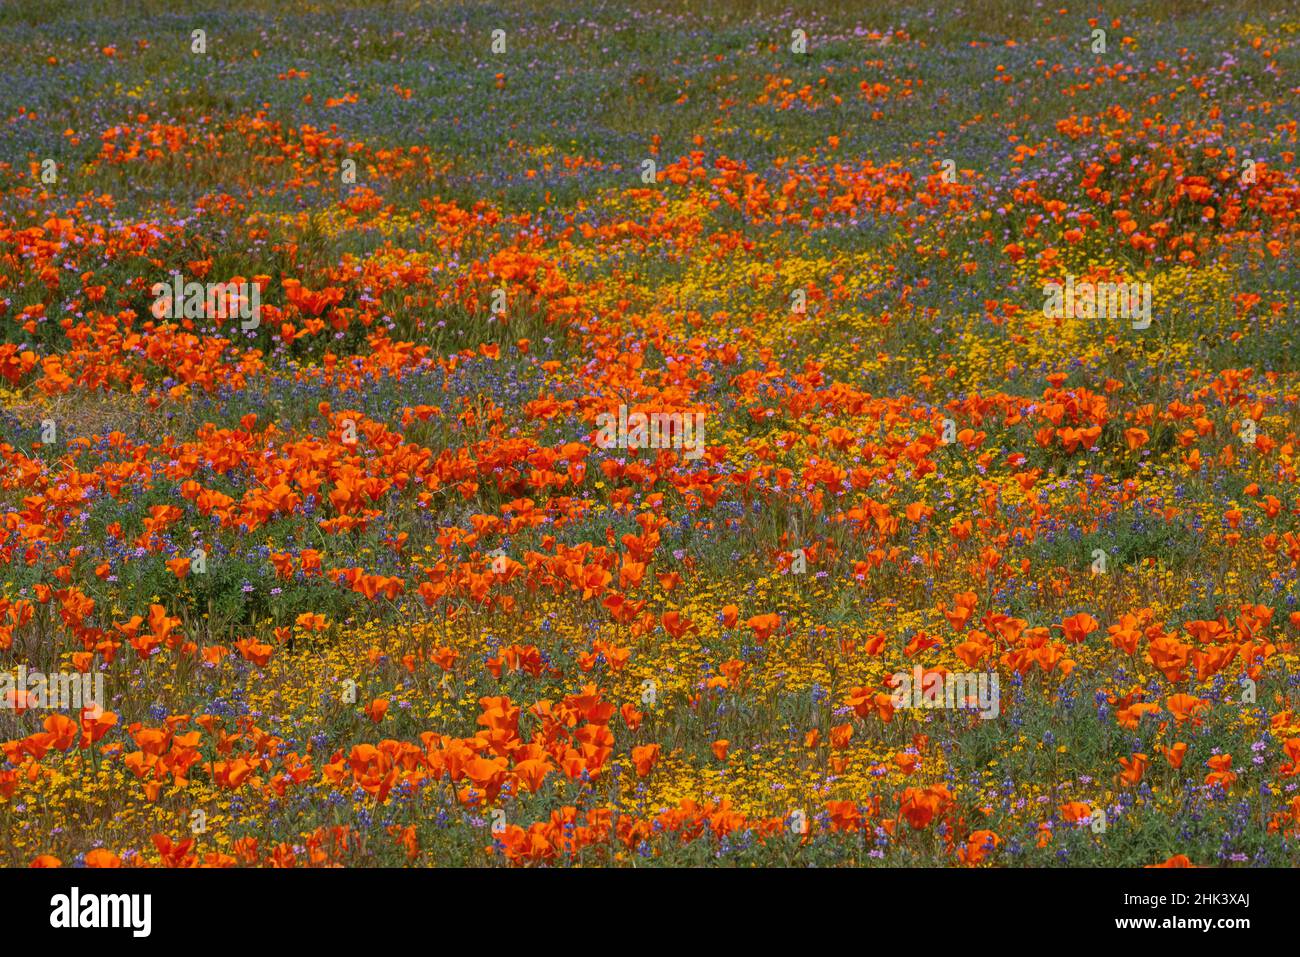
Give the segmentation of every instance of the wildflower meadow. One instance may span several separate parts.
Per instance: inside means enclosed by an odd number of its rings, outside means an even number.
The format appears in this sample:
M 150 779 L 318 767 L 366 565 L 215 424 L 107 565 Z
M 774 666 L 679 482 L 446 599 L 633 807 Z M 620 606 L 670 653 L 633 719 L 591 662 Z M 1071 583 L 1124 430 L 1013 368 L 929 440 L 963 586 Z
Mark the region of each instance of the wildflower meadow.
M 1270 868 L 1300 865 L 1300 330 L 1297 296 L 1300 9 L 1284 2 L 782 2 L 691 3 L 20 0 L 0 4 L 0 859 L 6 868 Z

